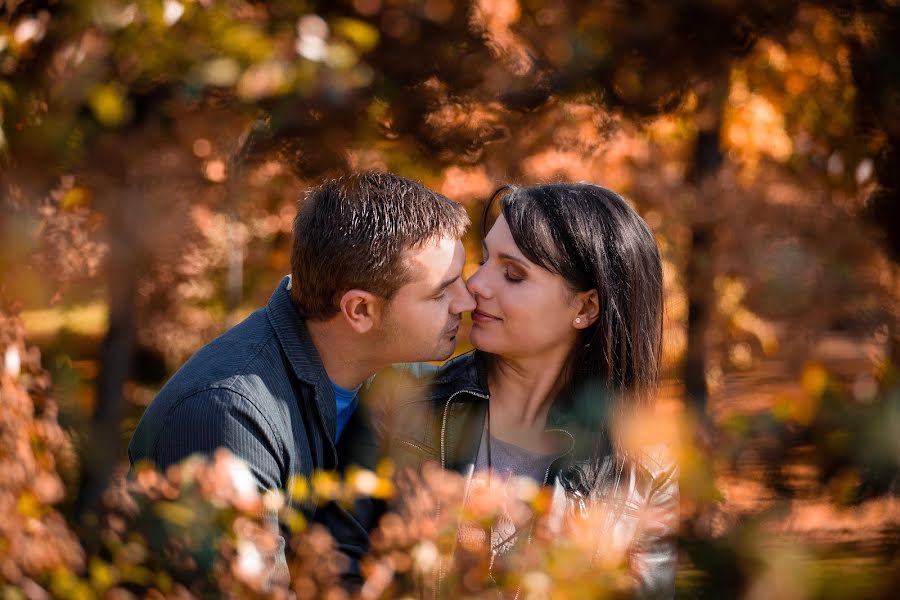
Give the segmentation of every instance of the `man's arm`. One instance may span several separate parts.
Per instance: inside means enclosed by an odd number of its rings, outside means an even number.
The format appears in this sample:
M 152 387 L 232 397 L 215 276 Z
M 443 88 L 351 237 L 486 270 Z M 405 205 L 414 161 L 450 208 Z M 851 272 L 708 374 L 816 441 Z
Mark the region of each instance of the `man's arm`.
M 229 389 L 219 388 L 201 391 L 182 400 L 167 416 L 150 458 L 161 471 L 195 453 L 210 455 L 220 448 L 224 448 L 247 464 L 260 490 L 281 489 L 282 474 L 285 468 L 282 451 L 269 423 L 246 397 Z M 280 530 L 277 513 L 263 515 L 263 522 L 276 537 L 278 544 L 272 557 L 275 567 L 267 580 L 272 584 L 286 581 L 289 577 L 285 553 L 285 539 Z
M 265 418 L 247 398 L 236 392 L 222 387 L 200 391 L 182 400 L 167 416 L 150 459 L 162 470 L 195 453 L 211 455 L 217 448 L 224 448 L 246 462 L 261 489 L 282 489 L 282 475 L 285 471 L 284 456 L 278 440 Z

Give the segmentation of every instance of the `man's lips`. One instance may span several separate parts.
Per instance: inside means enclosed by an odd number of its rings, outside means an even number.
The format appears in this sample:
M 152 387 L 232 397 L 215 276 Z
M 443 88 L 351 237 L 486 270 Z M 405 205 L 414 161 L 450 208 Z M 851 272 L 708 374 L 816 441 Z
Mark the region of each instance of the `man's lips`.
M 474 323 L 487 323 L 494 322 L 502 320 L 495 316 L 477 309 L 472 312 L 472 319 Z
M 446 329 L 445 336 L 448 337 L 456 337 L 458 334 L 460 327 L 460 321 L 457 321 L 456 325 L 455 325 L 451 328 L 447 330 Z

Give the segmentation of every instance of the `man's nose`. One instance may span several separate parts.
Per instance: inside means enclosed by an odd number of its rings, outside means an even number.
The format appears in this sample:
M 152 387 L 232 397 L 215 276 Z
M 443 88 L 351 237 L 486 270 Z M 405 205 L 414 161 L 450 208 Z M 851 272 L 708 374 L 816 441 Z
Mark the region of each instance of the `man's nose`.
M 460 280 L 454 287 L 455 296 L 454 301 L 451 306 L 451 312 L 455 314 L 474 310 L 476 303 L 474 298 L 465 285 Z

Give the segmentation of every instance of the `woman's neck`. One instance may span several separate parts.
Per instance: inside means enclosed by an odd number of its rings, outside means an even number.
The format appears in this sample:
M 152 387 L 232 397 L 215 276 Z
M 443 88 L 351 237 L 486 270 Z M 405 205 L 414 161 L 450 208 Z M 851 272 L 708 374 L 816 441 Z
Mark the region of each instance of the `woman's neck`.
M 524 359 L 494 356 L 488 375 L 488 383 L 490 391 L 490 423 L 492 435 L 505 441 L 530 449 L 547 449 L 548 440 L 544 434 L 547 419 L 553 400 L 563 385 L 566 356 L 558 352 L 558 356 L 529 357 Z

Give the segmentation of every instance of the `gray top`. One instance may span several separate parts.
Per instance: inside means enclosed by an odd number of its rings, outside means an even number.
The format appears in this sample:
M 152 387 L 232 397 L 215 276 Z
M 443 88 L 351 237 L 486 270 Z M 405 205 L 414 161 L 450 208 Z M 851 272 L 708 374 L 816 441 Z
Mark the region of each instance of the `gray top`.
M 475 471 L 484 471 L 490 467 L 492 473 L 500 476 L 507 484 L 512 476 L 528 476 L 542 486 L 546 484 L 546 476 L 551 463 L 560 455 L 537 453 L 489 435 L 485 427 L 475 461 Z M 517 542 L 520 532 L 504 509 L 500 514 L 490 530 L 491 547 L 493 552 L 503 554 L 509 551 Z M 488 440 L 490 440 L 490 466 L 488 462 Z M 461 530 L 459 535 L 466 537 L 470 533 Z
M 489 466 L 493 472 L 503 475 L 524 476 L 530 477 L 542 485 L 546 485 L 545 479 L 548 467 L 559 455 L 538 453 L 504 441 L 490 435 L 490 452 L 491 464 L 488 465 L 488 432 L 484 430 L 475 463 L 475 471 L 487 470 Z

